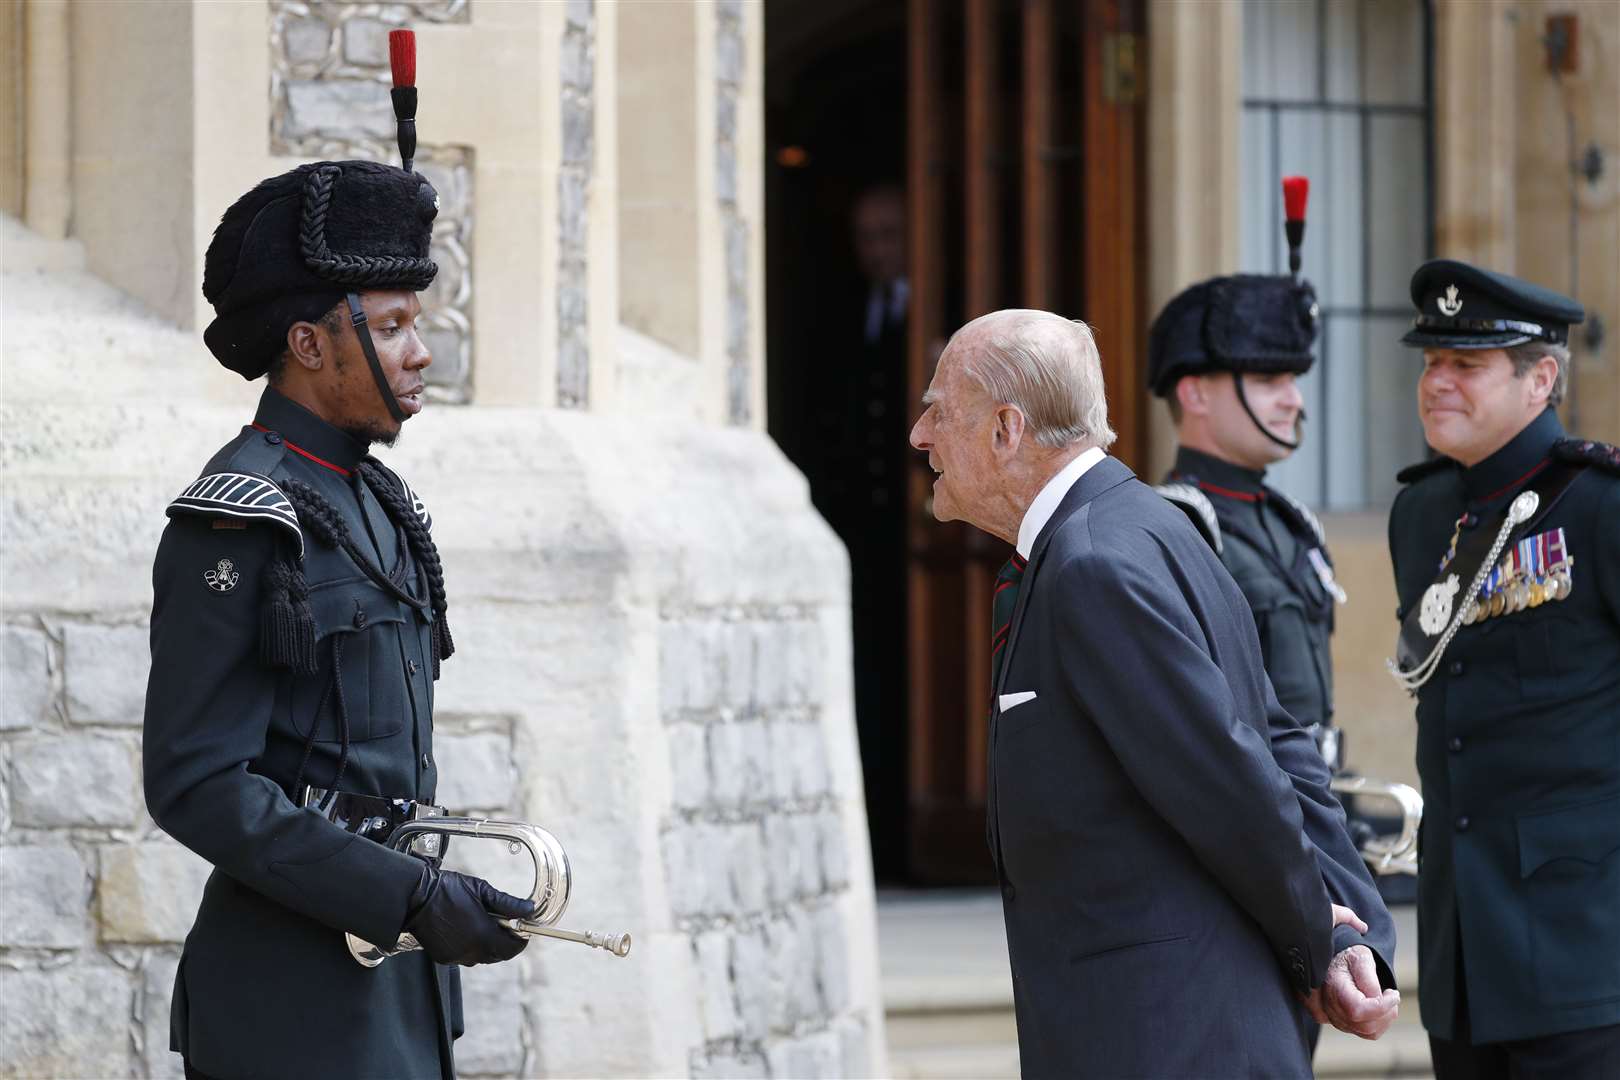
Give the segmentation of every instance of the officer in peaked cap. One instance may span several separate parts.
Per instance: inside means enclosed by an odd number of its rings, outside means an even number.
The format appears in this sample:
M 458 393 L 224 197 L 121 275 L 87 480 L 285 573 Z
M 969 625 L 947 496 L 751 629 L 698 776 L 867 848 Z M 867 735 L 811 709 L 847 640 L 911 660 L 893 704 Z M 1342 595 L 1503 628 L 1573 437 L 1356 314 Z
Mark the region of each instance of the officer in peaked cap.
M 1437 1077 L 1620 1077 L 1620 450 L 1566 435 L 1555 410 L 1567 387 L 1569 327 L 1584 318 L 1579 303 L 1533 284 L 1449 259 L 1421 265 L 1410 283 L 1417 316 L 1403 343 L 1424 351 L 1416 392 L 1419 417 L 1435 457 L 1404 470 L 1388 528 L 1401 622 L 1392 674 L 1416 697 L 1417 759 L 1426 804 L 1419 879 L 1420 1001 Z
M 1330 643 L 1336 605 L 1346 599 L 1335 579 L 1321 524 L 1303 504 L 1265 483 L 1266 467 L 1289 456 L 1299 445 L 1305 410 L 1295 380 L 1311 368 L 1319 308 L 1310 283 L 1289 276 L 1237 275 L 1211 279 L 1189 287 L 1172 300 L 1154 322 L 1150 335 L 1148 380 L 1152 393 L 1166 400 L 1178 430 L 1176 462 L 1158 491 L 1183 508 L 1216 550 L 1253 611 L 1267 673 L 1283 708 L 1314 736 L 1315 743 L 1273 731 L 1274 753 L 1293 778 L 1314 777 L 1325 791 L 1338 756 L 1339 736 L 1333 725 L 1333 690 Z M 1394 925 L 1352 841 L 1340 806 L 1301 802 L 1310 809 L 1306 829 L 1320 852 L 1334 900 L 1362 914 L 1370 929 L 1362 936 L 1347 927 L 1336 928 L 1335 953 L 1360 943 L 1371 953 L 1356 959 L 1382 987 L 1393 987 Z M 1316 1016 L 1348 1029 L 1355 1025 L 1336 1007 Z M 1310 1026 L 1312 1047 L 1320 1029 Z
M 418 299 L 437 269 L 427 255 L 437 196 L 421 176 L 389 165 L 346 160 L 305 165 L 259 184 L 227 210 L 207 251 L 203 291 L 218 315 L 203 336 L 219 362 L 249 379 L 268 377 L 256 413 L 172 502 L 153 570 L 152 657 L 143 746 L 146 801 L 158 826 L 214 864 L 178 970 L 171 1014 L 171 1048 L 183 1055 L 188 1077 L 453 1077 L 452 1041 L 463 1029 L 458 966 L 511 959 L 526 943 L 497 919 L 529 916 L 534 905 L 386 843 L 400 822 L 432 812 L 438 775 L 433 749 L 434 682 L 452 651 L 443 574 L 425 507 L 401 478 L 368 453 L 374 443 L 390 445 L 421 405 L 429 352 L 417 333 Z M 344 934 L 391 946 L 407 930 L 424 947 L 367 970 L 350 955 Z

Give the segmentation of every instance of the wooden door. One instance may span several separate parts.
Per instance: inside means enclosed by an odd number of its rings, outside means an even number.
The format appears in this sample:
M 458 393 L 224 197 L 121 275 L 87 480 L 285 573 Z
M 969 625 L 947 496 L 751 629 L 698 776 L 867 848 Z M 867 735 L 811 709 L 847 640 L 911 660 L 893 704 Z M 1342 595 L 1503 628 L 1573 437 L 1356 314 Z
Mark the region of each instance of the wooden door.
M 912 285 L 908 378 L 914 402 L 926 388 L 939 352 L 952 330 L 979 314 L 1013 306 L 1046 308 L 1091 323 L 1102 352 L 1112 425 L 1120 437 L 1112 451 L 1130 465 L 1143 460 L 1143 225 L 1142 0 L 908 0 L 907 159 Z M 930 512 L 931 472 L 919 453 L 908 482 L 909 876 L 921 883 L 972 883 L 993 879 L 984 834 L 992 586 L 998 569 L 1011 553 L 1005 544 L 962 523 L 938 524 Z

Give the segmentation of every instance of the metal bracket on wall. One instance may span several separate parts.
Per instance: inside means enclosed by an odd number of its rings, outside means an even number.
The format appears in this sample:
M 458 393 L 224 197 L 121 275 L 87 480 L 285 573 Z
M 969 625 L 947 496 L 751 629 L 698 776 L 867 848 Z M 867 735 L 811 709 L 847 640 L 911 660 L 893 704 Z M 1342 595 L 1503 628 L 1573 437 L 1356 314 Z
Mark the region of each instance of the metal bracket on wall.
M 1141 35 L 1129 33 L 1110 33 L 1105 36 L 1102 45 L 1102 90 L 1104 100 L 1111 105 L 1132 106 L 1138 103 L 1141 97 L 1141 59 L 1143 55 Z

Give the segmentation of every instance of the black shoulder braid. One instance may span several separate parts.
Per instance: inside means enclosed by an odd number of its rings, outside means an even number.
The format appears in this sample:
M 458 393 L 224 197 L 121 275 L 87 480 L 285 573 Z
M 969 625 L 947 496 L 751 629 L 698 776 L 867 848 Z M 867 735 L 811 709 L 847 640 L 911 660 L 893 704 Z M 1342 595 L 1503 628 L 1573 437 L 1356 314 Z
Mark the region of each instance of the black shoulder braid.
M 425 510 L 419 512 L 403 483 L 389 470 L 374 458 L 369 457 L 360 464 L 360 473 L 391 519 L 405 530 L 412 553 L 426 574 L 433 614 L 434 678 L 438 679 L 441 661 L 453 656 L 454 646 L 446 618 L 447 601 L 443 578 L 442 564 L 428 526 Z
M 1399 483 L 1410 484 L 1449 467 L 1455 467 L 1457 463 L 1453 459 L 1439 455 L 1408 466 L 1398 472 L 1396 478 Z
M 1550 452 L 1555 460 L 1594 466 L 1614 474 L 1620 474 L 1620 449 L 1612 445 L 1592 440 L 1567 438 L 1555 441 Z

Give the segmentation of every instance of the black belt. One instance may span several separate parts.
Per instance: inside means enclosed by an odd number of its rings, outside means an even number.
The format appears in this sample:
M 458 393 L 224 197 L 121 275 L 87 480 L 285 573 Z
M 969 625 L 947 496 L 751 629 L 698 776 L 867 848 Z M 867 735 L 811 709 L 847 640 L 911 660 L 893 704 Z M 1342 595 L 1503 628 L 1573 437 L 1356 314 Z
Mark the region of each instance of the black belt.
M 447 816 L 445 808 L 408 799 L 366 795 L 328 790 L 307 786 L 295 801 L 302 807 L 313 809 L 344 830 L 386 845 L 401 824 L 423 818 Z M 442 860 L 448 845 L 448 835 L 436 832 L 426 832 L 417 835 L 405 849 L 410 853 L 437 862 Z

